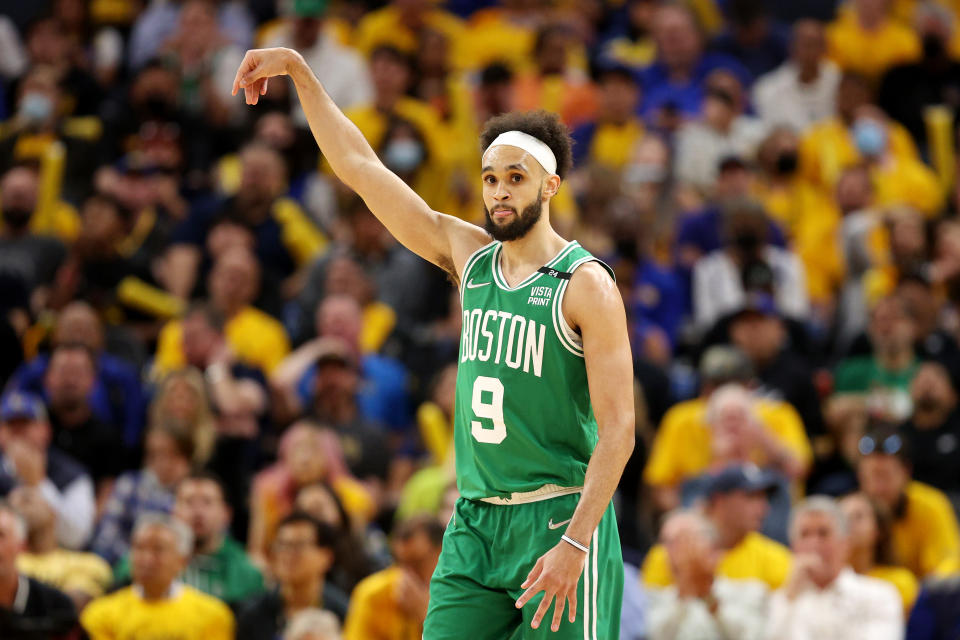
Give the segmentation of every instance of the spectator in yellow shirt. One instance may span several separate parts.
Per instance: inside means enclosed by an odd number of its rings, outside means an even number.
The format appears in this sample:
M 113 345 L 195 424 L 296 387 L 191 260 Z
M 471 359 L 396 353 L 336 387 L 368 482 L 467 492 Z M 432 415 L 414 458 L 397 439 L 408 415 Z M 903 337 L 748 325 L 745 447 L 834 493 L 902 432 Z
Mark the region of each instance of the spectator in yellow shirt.
M 860 73 L 872 79 L 878 78 L 887 69 L 897 64 L 914 60 L 920 56 L 921 48 L 919 38 L 909 27 L 894 20 L 889 14 L 889 0 L 851 0 L 849 6 L 841 9 L 837 17 L 827 28 L 828 55 L 844 70 Z
M 740 351 L 730 347 L 713 347 L 704 357 L 701 368 L 703 390 L 699 398 L 679 403 L 668 411 L 654 439 L 643 477 L 646 484 L 652 487 L 654 502 L 659 510 L 669 510 L 679 506 L 681 483 L 708 470 L 712 463 L 728 455 L 718 450 L 715 440 L 708 409 L 709 398 L 726 382 L 744 383 L 752 377 L 749 363 Z M 750 425 L 738 430 L 739 448 L 746 448 L 748 458 L 761 465 L 772 465 L 781 470 L 788 479 L 803 478 L 812 460 L 812 452 L 802 423 L 794 408 L 783 402 L 752 398 L 745 408 L 736 396 L 743 396 L 742 388 L 731 384 L 724 393 L 728 398 L 714 403 L 714 415 L 726 412 L 722 405 L 738 406 L 738 411 Z
M 438 562 L 444 527 L 432 516 L 414 517 L 398 526 L 392 547 L 395 564 L 362 580 L 354 589 L 344 629 L 344 640 L 415 640 L 422 637 L 422 626 L 427 612 L 430 579 Z
M 854 133 L 854 124 L 863 107 L 871 104 L 873 98 L 869 81 L 861 75 L 846 73 L 841 78 L 836 95 L 836 115 L 810 127 L 803 137 L 799 150 L 799 165 L 801 176 L 819 187 L 832 190 L 845 169 L 864 162 L 865 157 L 856 144 Z M 885 152 L 900 160 L 919 160 L 916 145 L 905 128 L 894 121 L 886 121 Z
M 897 566 L 890 544 L 891 517 L 864 494 L 858 492 L 847 496 L 840 501 L 839 505 L 847 520 L 848 534 L 849 564 L 857 573 L 888 581 L 896 587 L 903 601 L 905 618 L 908 616 L 919 591 L 918 579 L 907 569 Z
M 940 566 L 960 554 L 960 529 L 948 498 L 936 488 L 910 480 L 910 459 L 905 440 L 893 427 L 877 426 L 870 430 L 859 442 L 860 460 L 857 467 L 857 475 L 864 494 L 892 513 L 894 518 L 891 535 L 892 546 L 898 562 L 921 580 L 938 570 Z
M 56 536 L 57 515 L 42 496 L 39 489 L 19 486 L 8 495 L 9 503 L 20 513 L 27 525 L 26 549 L 17 556 L 17 568 L 21 573 L 53 586 L 70 596 L 79 612 L 91 601 L 103 595 L 112 582 L 112 574 L 110 566 L 96 554 L 65 549 L 58 544 Z
M 762 582 L 771 590 L 779 588 L 788 576 L 792 563 L 791 554 L 786 547 L 757 532 L 767 512 L 767 493 L 772 486 L 770 476 L 751 466 L 732 466 L 710 476 L 703 512 L 706 518 L 715 530 L 715 543 L 720 555 L 716 568 L 716 575 L 735 580 L 756 580 Z M 641 568 L 642 581 L 648 588 L 661 589 L 674 584 L 676 568 L 671 560 L 675 555 L 668 550 L 672 540 L 671 531 L 665 523 L 661 536 L 663 543 L 655 545 L 648 553 Z
M 799 137 L 790 127 L 777 127 L 766 136 L 757 153 L 758 171 L 754 194 L 771 217 L 780 224 L 804 266 L 808 291 L 812 302 L 821 306 L 828 305 L 843 281 L 843 257 L 839 241 L 840 216 L 837 207 L 822 186 L 814 185 L 799 174 Z
M 257 367 L 267 374 L 280 363 L 290 350 L 289 341 L 284 328 L 279 321 L 252 306 L 259 287 L 260 267 L 254 254 L 248 248 L 237 246 L 224 251 L 213 265 L 209 278 L 210 305 L 225 316 L 226 321 L 224 329 L 227 341 L 238 359 L 249 366 Z M 184 351 L 182 320 L 175 320 L 166 324 L 160 332 L 155 363 L 156 372 L 161 375 L 183 367 L 188 363 Z
M 395 2 L 381 9 L 366 14 L 361 20 L 356 30 L 353 45 L 363 53 L 369 56 L 378 46 L 388 45 L 411 55 L 418 47 L 419 33 L 425 29 L 442 32 L 452 42 L 457 42 L 464 34 L 464 26 L 459 18 L 437 7 L 437 3 L 420 0 L 407 0 L 399 2 Z
M 166 516 L 148 514 L 139 520 L 133 532 L 131 562 L 133 585 L 91 602 L 81 615 L 81 623 L 91 640 L 160 640 L 174 638 L 185 640 L 232 640 L 234 636 L 234 620 L 230 609 L 222 602 L 191 587 L 178 583 L 176 578 L 185 567 L 193 546 L 193 534 L 187 526 Z

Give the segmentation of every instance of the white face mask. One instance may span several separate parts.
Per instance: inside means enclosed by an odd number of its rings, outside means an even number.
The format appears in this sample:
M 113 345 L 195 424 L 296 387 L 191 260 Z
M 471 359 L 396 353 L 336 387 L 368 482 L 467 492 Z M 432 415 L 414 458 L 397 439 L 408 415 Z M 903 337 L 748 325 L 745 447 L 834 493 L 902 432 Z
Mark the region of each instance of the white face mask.
M 33 123 L 41 123 L 49 119 L 53 112 L 53 102 L 50 97 L 44 94 L 36 92 L 26 93 L 21 101 L 19 111 L 20 115 L 26 120 Z
M 404 173 L 414 170 L 420 165 L 423 159 L 424 153 L 422 145 L 416 141 L 411 139 L 401 139 L 392 141 L 388 144 L 383 154 L 384 163 L 393 171 Z

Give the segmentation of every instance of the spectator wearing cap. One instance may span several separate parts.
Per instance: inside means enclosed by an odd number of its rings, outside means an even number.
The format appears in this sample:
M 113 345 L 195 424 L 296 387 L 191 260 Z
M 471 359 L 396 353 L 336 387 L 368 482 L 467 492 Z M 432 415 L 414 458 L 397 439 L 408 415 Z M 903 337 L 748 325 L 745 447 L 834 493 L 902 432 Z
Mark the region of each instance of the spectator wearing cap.
M 50 234 L 51 229 L 45 228 L 46 222 L 37 214 L 40 199 L 39 188 L 39 176 L 35 170 L 25 165 L 8 169 L 0 179 L 0 248 L 0 269 L 21 281 L 27 291 L 44 290 L 53 283 L 57 270 L 66 257 L 66 248 L 63 241 Z M 71 224 L 71 234 L 76 235 L 77 229 Z
M 871 0 L 855 0 L 838 11 L 836 19 L 828 26 L 826 32 L 829 55 L 842 70 L 860 73 L 873 80 L 878 79 L 885 70 L 896 64 L 911 61 L 920 57 L 922 48 L 917 34 L 908 26 L 897 21 L 890 13 L 890 3 Z
M 253 640 L 276 637 L 295 614 L 309 608 L 317 608 L 332 612 L 341 623 L 346 616 L 349 603 L 348 596 L 326 578 L 334 561 L 335 533 L 332 528 L 301 512 L 294 512 L 280 522 L 270 553 L 271 570 L 277 581 L 277 588 L 244 604 L 238 615 L 238 640 Z
M 207 471 L 194 471 L 177 484 L 172 514 L 179 521 L 188 525 L 193 533 L 194 544 L 187 564 L 180 576 L 183 583 L 235 607 L 245 600 L 262 592 L 264 588 L 262 574 L 253 565 L 240 544 L 231 537 L 228 530 L 232 514 L 223 484 L 217 476 Z M 131 575 L 130 554 L 121 559 L 114 570 L 114 582 L 122 584 L 128 582 Z
M 10 391 L 0 401 L 0 495 L 5 496 L 18 487 L 26 487 L 40 492 L 58 515 L 57 540 L 62 546 L 72 549 L 84 548 L 93 529 L 95 508 L 93 482 L 81 464 L 51 445 L 52 431 L 46 411 L 40 399 L 32 394 Z
M 704 332 L 724 316 L 741 308 L 751 294 L 762 293 L 772 297 L 776 310 L 785 317 L 799 321 L 806 321 L 811 313 L 803 265 L 794 252 L 769 244 L 767 232 L 769 221 L 762 205 L 752 200 L 742 199 L 729 202 L 723 208 L 724 247 L 701 258 L 694 265 L 692 277 L 694 323 Z
M 270 384 L 288 415 L 295 416 L 307 411 L 315 401 L 317 392 L 316 385 L 319 355 L 339 348 L 357 364 L 362 383 L 357 394 L 358 409 L 365 419 L 382 423 L 397 431 L 402 431 L 409 427 L 411 420 L 407 386 L 408 373 L 400 362 L 365 346 L 379 314 L 376 309 L 363 310 L 355 297 L 340 293 L 328 295 L 319 302 L 315 315 L 316 337 L 289 354 L 270 376 Z M 340 270 L 340 266 L 332 262 L 329 271 Z
M 112 583 L 112 573 L 109 565 L 96 554 L 66 549 L 59 545 L 56 537 L 57 515 L 40 493 L 27 487 L 17 487 L 8 496 L 10 505 L 20 513 L 26 526 L 26 535 L 23 551 L 17 558 L 17 567 L 23 574 L 44 582 L 61 590 L 69 596 L 79 612 L 93 599 L 102 596 Z
M 864 398 L 871 412 L 876 416 L 895 421 L 905 420 L 911 413 L 910 386 L 919 366 L 914 344 L 916 334 L 914 322 L 908 313 L 902 299 L 892 294 L 878 301 L 870 311 L 868 333 L 872 354 L 847 357 L 836 366 L 834 387 L 837 394 L 853 394 Z
M 815 495 L 795 507 L 790 526 L 791 545 L 794 553 L 793 567 L 787 582 L 772 596 L 766 635 L 771 640 L 796 640 L 815 637 L 824 640 L 896 640 L 903 637 L 902 603 L 896 589 L 888 582 L 855 573 L 848 565 L 849 532 L 844 514 L 833 499 Z
M 918 579 L 907 569 L 897 566 L 890 543 L 891 517 L 885 510 L 862 493 L 858 492 L 846 496 L 839 501 L 839 505 L 845 516 L 848 528 L 848 557 L 851 568 L 859 574 L 887 581 L 896 588 L 902 599 L 905 618 L 909 615 L 919 590 Z
M 905 439 L 892 427 L 877 423 L 859 441 L 860 459 L 856 470 L 861 490 L 864 494 L 891 513 L 893 517 L 891 540 L 895 556 L 901 564 L 922 580 L 933 574 L 949 570 L 956 566 L 956 560 L 960 555 L 960 528 L 950 503 L 946 496 L 938 489 L 911 479 L 911 458 Z
M 753 376 L 749 360 L 736 348 L 719 346 L 708 349 L 701 362 L 701 392 L 698 398 L 678 403 L 668 410 L 655 436 L 643 475 L 644 483 L 652 488 L 654 504 L 661 510 L 667 511 L 680 506 L 680 489 L 683 482 L 701 474 L 709 468 L 713 454 L 713 433 L 707 415 L 708 402 L 714 392 L 726 383 L 748 384 Z M 811 458 L 810 446 L 797 413 L 788 403 L 760 398 L 752 403 L 751 410 L 767 434 L 775 438 L 790 451 L 791 457 L 805 467 Z
M 957 411 L 958 397 L 950 377 L 942 365 L 928 361 L 920 365 L 910 385 L 910 392 L 913 411 L 909 419 L 900 426 L 900 431 L 912 453 L 912 475 L 915 480 L 933 486 L 947 494 L 953 504 L 960 504 L 960 476 L 956 464 L 960 443 L 960 415 Z
M 174 500 L 174 491 L 178 483 L 188 475 L 193 454 L 193 440 L 190 433 L 186 432 L 179 423 L 171 421 L 151 425 L 147 431 L 144 443 L 144 464 L 142 470 L 126 472 L 117 479 L 103 509 L 91 547 L 93 551 L 113 565 L 129 550 L 131 535 L 139 516 L 151 513 L 169 514 L 172 509 Z
M 5 502 L 0 502 L 0 633 L 5 638 L 23 639 L 46 638 L 56 640 L 74 637 L 77 624 L 76 609 L 68 596 L 57 589 L 18 571 L 17 560 L 27 541 L 27 526 L 21 515 Z
M 711 460 L 707 472 L 684 482 L 681 488 L 681 501 L 684 506 L 691 506 L 712 492 L 716 486 L 715 471 L 733 466 L 745 466 L 750 469 L 755 469 L 754 459 L 763 465 L 764 482 L 768 485 L 769 508 L 765 515 L 760 532 L 784 544 L 787 540 L 787 524 L 791 502 L 791 480 L 795 494 L 802 491 L 801 479 L 806 475 L 810 465 L 809 444 L 805 444 L 806 458 L 797 457 L 791 447 L 779 438 L 767 432 L 757 418 L 754 408 L 755 398 L 749 391 L 737 385 L 725 385 L 712 394 L 707 406 L 707 419 L 711 429 Z
M 758 640 L 762 635 L 769 589 L 763 582 L 751 579 L 733 579 L 717 573 L 717 567 L 722 551 L 718 548 L 715 526 L 698 511 L 672 511 L 664 521 L 660 535 L 662 547 L 666 552 L 675 581 L 673 585 L 648 591 L 648 637 L 652 640 L 720 640 L 724 638 L 736 638 L 746 640 Z
M 81 617 L 81 623 L 91 640 L 106 640 L 141 637 L 145 628 L 156 636 L 181 638 L 185 640 L 226 640 L 234 638 L 234 618 L 228 607 L 216 599 L 176 580 L 186 565 L 193 546 L 193 536 L 188 526 L 168 516 L 151 514 L 139 518 L 132 532 L 131 553 L 132 585 L 95 600 L 87 606 Z
M 762 122 L 756 118 L 745 114 L 745 101 L 743 85 L 734 73 L 724 70 L 717 70 L 710 73 L 705 80 L 704 96 L 701 119 L 683 124 L 677 134 L 674 170 L 678 180 L 703 192 L 708 191 L 716 179 L 719 161 L 728 156 L 752 157 L 765 134 L 765 128 Z
M 144 405 L 143 388 L 136 368 L 126 360 L 106 351 L 107 336 L 103 324 L 89 303 L 77 300 L 69 303 L 58 313 L 51 340 L 55 349 L 58 344 L 82 344 L 95 355 L 94 385 L 87 396 L 97 419 L 122 429 L 124 446 L 133 447 L 139 442 L 144 422 Z M 46 393 L 44 382 L 50 365 L 50 354 L 39 354 L 16 371 L 9 384 L 13 388 L 26 392 L 40 394 Z
M 760 385 L 756 392 L 758 396 L 787 402 L 797 411 L 810 438 L 825 434 L 825 426 L 820 404 L 820 397 L 812 381 L 813 371 L 807 359 L 798 353 L 796 346 L 790 344 L 791 332 L 786 320 L 778 313 L 772 300 L 766 294 L 757 294 L 749 297 L 745 305 L 730 318 L 727 329 L 730 342 L 749 358 L 751 366 Z
M 835 96 L 841 73 L 834 63 L 826 58 L 826 42 L 822 23 L 812 19 L 802 19 L 795 22 L 792 27 L 789 58 L 783 65 L 758 78 L 753 87 L 753 101 L 758 115 L 770 126 L 785 125 L 800 133 L 815 123 L 831 116 L 834 110 Z
M 703 504 L 703 514 L 715 531 L 715 547 L 719 555 L 715 570 L 716 574 L 730 579 L 759 581 L 771 590 L 779 588 L 787 578 L 791 563 L 790 553 L 785 547 L 761 534 L 759 530 L 768 507 L 768 493 L 772 485 L 770 477 L 753 466 L 733 465 L 719 470 L 710 476 L 708 492 Z M 641 568 L 643 582 L 649 589 L 665 588 L 676 583 L 668 549 L 660 543 L 650 550 Z

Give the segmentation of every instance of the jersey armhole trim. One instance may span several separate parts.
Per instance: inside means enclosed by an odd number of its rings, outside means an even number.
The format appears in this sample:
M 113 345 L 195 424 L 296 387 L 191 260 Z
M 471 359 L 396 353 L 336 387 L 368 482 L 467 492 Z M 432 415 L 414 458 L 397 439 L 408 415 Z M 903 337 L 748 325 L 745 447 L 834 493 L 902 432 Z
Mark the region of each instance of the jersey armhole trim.
M 569 325 L 562 311 L 562 303 L 565 292 L 570 280 L 563 280 L 558 287 L 552 310 L 555 331 L 562 345 L 574 354 L 580 357 L 585 357 L 581 338 Z M 588 262 L 597 262 L 615 279 L 612 269 L 602 261 L 590 254 L 577 260 L 566 270 L 572 275 L 578 267 Z
M 481 254 L 497 244 L 497 240 L 492 240 L 491 242 L 479 248 L 470 255 L 464 265 L 464 269 L 461 275 L 459 287 L 461 306 L 463 302 L 464 288 L 468 280 L 470 271 L 481 256 Z

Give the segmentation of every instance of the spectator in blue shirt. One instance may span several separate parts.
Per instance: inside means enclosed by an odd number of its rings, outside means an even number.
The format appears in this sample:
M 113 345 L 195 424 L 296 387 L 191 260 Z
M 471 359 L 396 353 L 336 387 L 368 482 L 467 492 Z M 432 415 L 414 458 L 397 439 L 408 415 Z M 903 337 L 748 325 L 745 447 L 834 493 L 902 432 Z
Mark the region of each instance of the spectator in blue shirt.
M 750 72 L 734 58 L 722 53 L 705 53 L 703 39 L 697 27 L 695 16 L 686 8 L 679 5 L 666 5 L 659 9 L 653 23 L 653 33 L 657 48 L 657 60 L 640 74 L 641 85 L 644 89 L 644 97 L 640 111 L 645 120 L 660 127 L 665 113 L 674 112 L 682 118 L 691 118 L 699 115 L 703 94 L 703 82 L 710 73 L 719 68 L 724 68 L 735 74 L 744 86 L 749 86 L 751 79 Z
M 729 27 L 715 38 L 711 48 L 716 52 L 730 55 L 742 63 L 754 78 L 758 77 L 778 67 L 787 58 L 789 43 L 789 31 L 785 26 L 771 19 L 768 15 L 762 0 L 732 0 L 727 9 Z
M 76 301 L 67 305 L 59 315 L 52 339 L 54 345 L 65 343 L 80 343 L 96 354 L 96 380 L 89 397 L 90 404 L 96 418 L 108 424 L 121 426 L 124 446 L 131 448 L 138 445 L 144 422 L 145 398 L 137 369 L 128 362 L 104 351 L 105 340 L 103 327 L 92 307 L 84 301 Z M 23 364 L 11 377 L 8 388 L 41 395 L 48 402 L 47 392 L 44 387 L 44 381 L 50 360 L 50 354 L 42 354 Z

